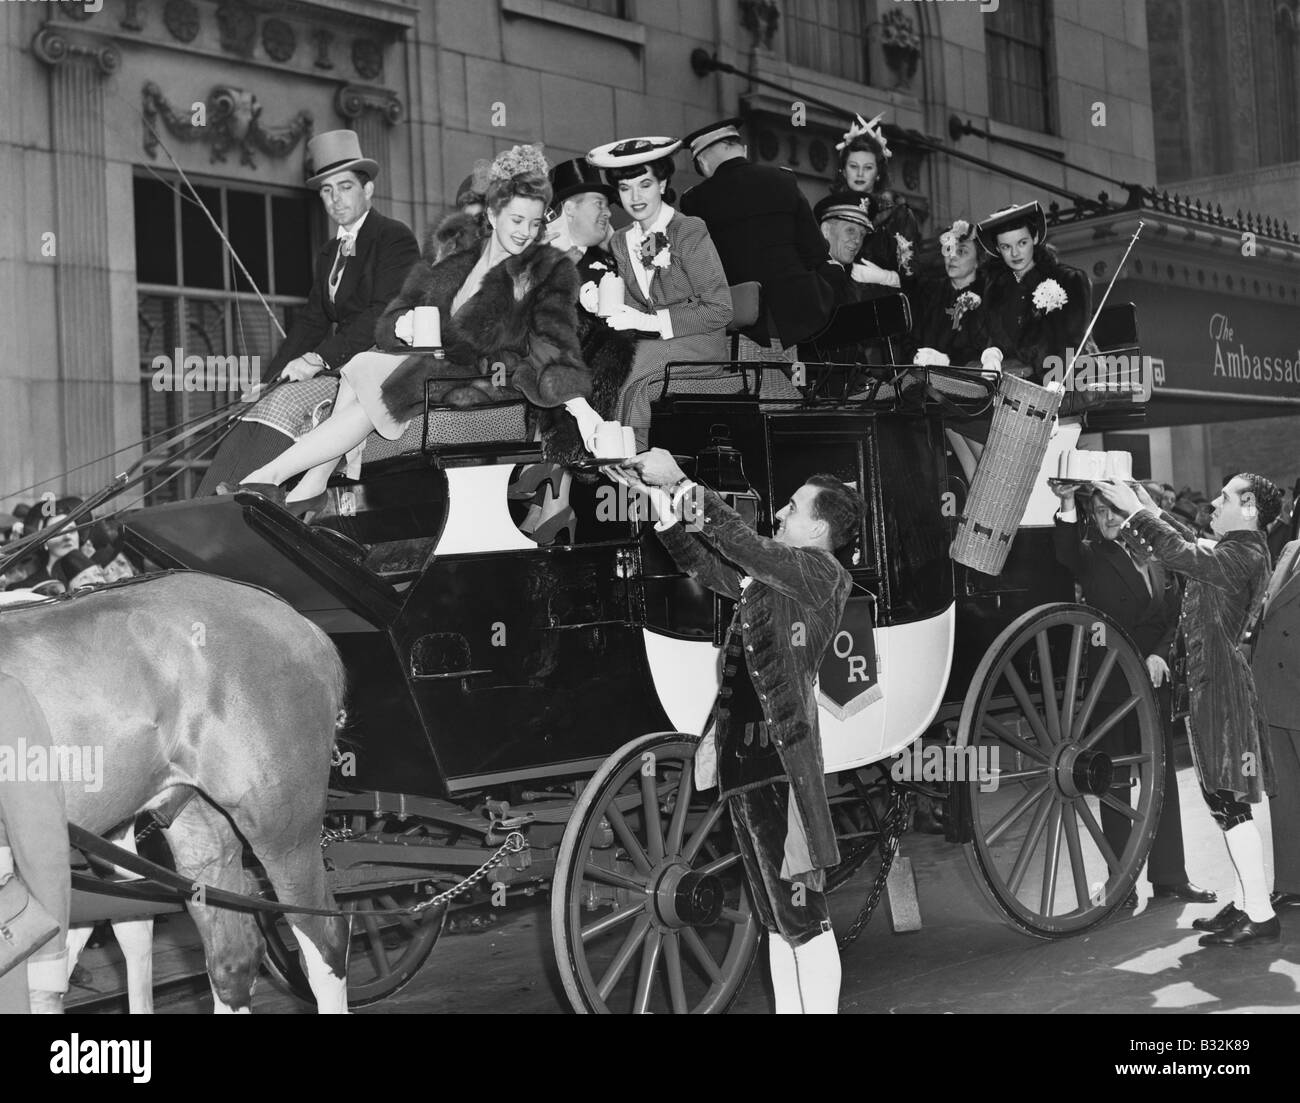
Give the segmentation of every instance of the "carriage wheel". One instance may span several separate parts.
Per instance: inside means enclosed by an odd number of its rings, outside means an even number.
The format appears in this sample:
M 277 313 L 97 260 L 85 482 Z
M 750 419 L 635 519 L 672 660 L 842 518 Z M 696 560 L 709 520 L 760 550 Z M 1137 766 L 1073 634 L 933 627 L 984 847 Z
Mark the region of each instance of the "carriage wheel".
M 346 912 L 382 911 L 391 915 L 351 915 L 348 966 L 348 1006 L 354 1009 L 380 1002 L 404 988 L 421 969 L 442 934 L 448 909 L 444 905 L 413 915 L 400 914 L 402 910 L 429 898 L 427 885 L 399 885 L 348 893 L 341 890 L 335 893 L 339 908 Z M 315 999 L 300 961 L 296 934 L 283 916 L 258 912 L 257 918 L 267 943 L 266 968 L 274 984 L 295 997 L 314 1006 Z M 367 815 L 347 817 L 353 833 L 360 836 L 368 831 L 443 838 L 445 829 L 409 815 L 403 823 Z
M 966 751 L 954 764 L 966 772 L 955 784 L 968 804 L 972 831 L 966 854 L 987 897 L 1015 927 L 1044 938 L 1067 937 L 1097 925 L 1120 906 L 1133 887 L 1148 852 L 1163 800 L 1164 745 L 1154 695 L 1144 661 L 1126 634 L 1109 617 L 1077 604 L 1052 604 L 1027 611 L 998 636 L 976 670 L 965 699 L 957 745 Z M 1104 837 L 1099 810 L 1103 805 L 1131 822 L 1127 843 L 1117 855 Z
M 552 890 L 552 938 L 564 987 L 574 1009 L 581 1013 L 722 1013 L 742 990 L 757 953 L 759 924 L 751 909 L 742 864 L 735 846 L 724 801 L 697 797 L 692 770 L 697 739 L 675 733 L 659 733 L 633 740 L 609 757 L 583 791 L 561 841 Z
M 878 777 L 873 780 L 870 768 L 864 767 L 827 778 L 827 792 L 841 861 L 826 872 L 826 892 L 832 892 L 844 885 L 878 851 L 883 832 L 880 815 L 888 799 Z

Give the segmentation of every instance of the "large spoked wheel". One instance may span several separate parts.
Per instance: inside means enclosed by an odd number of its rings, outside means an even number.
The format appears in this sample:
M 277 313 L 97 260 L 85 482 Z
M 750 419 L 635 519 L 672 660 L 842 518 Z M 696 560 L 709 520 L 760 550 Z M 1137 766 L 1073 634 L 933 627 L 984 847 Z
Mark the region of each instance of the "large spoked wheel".
M 722 1013 L 742 990 L 757 953 L 759 924 L 751 909 L 742 866 L 724 801 L 695 794 L 693 772 L 696 739 L 676 733 L 659 733 L 635 739 L 610 756 L 582 793 L 561 841 L 552 890 L 552 936 L 562 982 L 574 1009 L 581 1013 Z
M 378 1003 L 404 988 L 422 968 L 442 934 L 448 910 L 445 905 L 406 915 L 403 910 L 427 900 L 434 887 L 427 883 L 420 885 L 397 884 L 351 891 L 336 889 L 337 906 L 346 913 L 382 912 L 378 915 L 350 914 L 350 941 L 348 963 L 348 1007 L 355 1009 Z M 256 915 L 267 944 L 265 966 L 274 984 L 304 1002 L 314 1004 L 315 1000 L 300 958 L 296 934 L 284 917 L 260 912 Z M 346 823 L 354 838 L 377 833 L 415 846 L 431 837 L 442 842 L 446 829 L 410 816 L 402 824 L 383 816 L 350 815 Z M 331 817 L 330 826 L 343 826 Z
M 1079 604 L 1053 604 L 1030 610 L 1004 629 L 981 661 L 967 693 L 959 733 L 958 782 L 970 809 L 972 834 L 965 851 L 988 898 L 1013 925 L 1040 938 L 1066 937 L 1094 927 L 1119 907 L 1133 887 L 1150 846 L 1162 804 L 1164 749 L 1156 702 L 1144 660 L 1125 633 L 1110 618 Z M 1101 808 L 1129 827 L 1125 845 L 1112 847 L 1103 832 Z

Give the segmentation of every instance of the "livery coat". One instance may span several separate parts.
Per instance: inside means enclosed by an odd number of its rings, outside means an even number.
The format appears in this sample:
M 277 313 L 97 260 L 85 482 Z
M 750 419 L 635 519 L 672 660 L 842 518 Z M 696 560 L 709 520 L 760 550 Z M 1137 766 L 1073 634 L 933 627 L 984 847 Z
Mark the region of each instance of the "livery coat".
M 1186 680 L 1190 698 L 1189 741 L 1202 785 L 1211 791 L 1225 790 L 1248 802 L 1260 802 L 1271 783 L 1272 767 L 1266 720 L 1241 642 L 1246 629 L 1262 605 L 1271 572 L 1265 534 L 1250 530 L 1228 532 L 1209 550 L 1186 538 L 1173 524 L 1144 508 L 1130 518 L 1121 531 L 1121 538 L 1187 578 L 1179 627 L 1187 648 Z

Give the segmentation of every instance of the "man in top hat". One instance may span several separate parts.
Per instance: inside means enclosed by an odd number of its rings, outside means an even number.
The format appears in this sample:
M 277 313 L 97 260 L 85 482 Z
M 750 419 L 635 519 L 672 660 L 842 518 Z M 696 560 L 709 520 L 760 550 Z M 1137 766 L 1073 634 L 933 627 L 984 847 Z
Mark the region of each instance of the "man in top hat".
M 605 247 L 611 235 L 611 204 L 617 200 L 617 191 L 604 181 L 601 171 L 582 157 L 558 163 L 549 173 L 553 194 L 548 234 L 550 244 L 566 253 L 579 269 L 584 281 L 599 280 L 604 273 L 615 271 L 613 255 Z M 588 302 L 582 305 L 590 314 L 596 313 Z
M 263 382 L 279 379 L 295 382 L 308 380 L 324 370 L 341 368 L 353 356 L 372 347 L 376 322 L 390 301 L 398 295 L 407 274 L 420 255 L 416 239 L 405 223 L 387 217 L 371 207 L 378 162 L 363 156 L 355 131 L 333 130 L 314 136 L 307 145 L 308 187 L 316 190 L 336 231 L 316 255 L 313 283 L 306 306 L 297 312 L 289 332 L 263 374 Z M 234 483 L 293 444 L 294 434 L 285 410 L 294 404 L 292 394 L 270 396 L 275 409 L 259 403 L 222 443 L 197 493 L 211 493 L 223 480 Z
M 870 217 L 864 201 L 850 201 L 842 194 L 831 193 L 818 202 L 812 211 L 829 248 L 829 257 L 821 267 L 821 273 L 834 290 L 836 306 L 861 301 L 861 285 L 852 279 L 851 269 L 867 235 L 871 230 Z
M 769 346 L 783 359 L 794 359 L 796 345 L 824 330 L 835 307 L 836 293 L 822 272 L 830 251 L 792 171 L 751 163 L 738 129 L 740 119 L 728 119 L 696 131 L 685 138 L 698 171 L 706 179 L 682 195 L 681 210 L 705 221 L 731 285 L 757 280 L 762 286 L 763 314 L 756 325 L 742 337 L 742 353 L 758 359 Z M 746 348 L 746 337 L 760 346 Z

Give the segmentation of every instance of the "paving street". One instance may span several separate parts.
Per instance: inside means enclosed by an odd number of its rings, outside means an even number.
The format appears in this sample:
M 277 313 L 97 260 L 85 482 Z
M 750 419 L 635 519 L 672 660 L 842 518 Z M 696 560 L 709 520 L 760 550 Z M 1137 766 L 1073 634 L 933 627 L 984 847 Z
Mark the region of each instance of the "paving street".
M 1190 922 L 1218 907 L 1151 900 L 1146 880 L 1139 883 L 1140 908 L 1085 935 L 1057 941 L 1039 940 L 1013 931 L 986 906 L 961 849 L 935 836 L 906 834 L 901 852 L 913 860 L 923 923 L 921 931 L 894 935 L 882 910 L 843 959 L 842 1013 L 1216 1013 L 1300 1012 L 1300 911 L 1283 915 L 1281 942 L 1244 950 L 1200 948 Z M 495 926 L 474 934 L 444 935 L 420 974 L 402 992 L 360 1014 L 429 1013 L 561 1013 L 567 1010 L 553 958 L 545 896 L 531 904 L 513 905 Z M 1230 892 L 1231 870 L 1221 836 L 1200 800 L 1185 746 L 1180 744 L 1180 784 L 1189 875 L 1195 884 Z M 176 915 L 159 927 L 155 970 L 159 979 L 200 968 L 201 956 L 188 921 Z M 197 980 L 157 991 L 157 1011 L 169 1014 L 208 1013 L 212 1005 L 205 981 Z M 115 946 L 83 955 L 101 997 L 123 985 Z M 764 1015 L 773 1008 L 763 952 L 734 1011 Z M 867 892 L 864 873 L 830 897 L 836 928 L 847 928 Z M 256 1013 L 307 1013 L 307 1009 L 262 979 L 254 1000 Z M 74 989 L 71 1008 L 104 1013 L 125 1011 L 125 999 L 88 1001 L 97 993 Z

